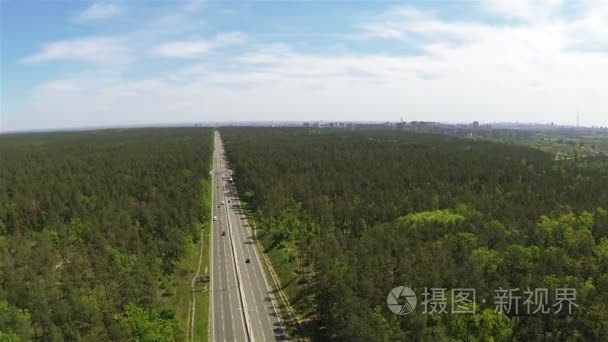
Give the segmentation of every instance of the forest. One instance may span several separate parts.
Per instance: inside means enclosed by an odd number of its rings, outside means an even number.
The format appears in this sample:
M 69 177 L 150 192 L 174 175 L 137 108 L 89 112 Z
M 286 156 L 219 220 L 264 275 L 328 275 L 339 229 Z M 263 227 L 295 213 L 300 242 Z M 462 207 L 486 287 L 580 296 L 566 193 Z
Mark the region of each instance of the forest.
M 209 175 L 213 147 L 212 130 L 200 128 L 146 128 L 142 129 L 120 129 L 70 132 L 14 134 L 0 136 L 0 341 L 172 341 L 185 339 L 185 329 L 175 316 L 175 310 L 166 304 L 175 285 L 172 276 L 188 245 L 197 240 L 204 223 L 210 220 L 210 204 L 205 194 L 210 192 Z
M 279 274 L 293 305 L 306 321 L 294 331 L 313 340 L 367 341 L 608 341 L 608 159 L 600 157 L 559 160 L 549 153 L 525 146 L 444 136 L 393 131 L 357 131 L 293 128 L 235 128 L 221 129 L 237 188 L 257 224 L 258 235 Z M 400 285 L 410 287 L 417 294 L 418 307 L 407 315 L 394 315 L 387 306 L 388 291 Z M 465 303 L 464 308 L 474 310 L 466 315 L 439 310 L 424 313 L 423 307 L 442 308 L 440 303 L 452 301 L 455 296 L 449 289 L 476 289 L 476 306 Z M 527 312 L 524 291 L 537 293 L 535 289 L 547 289 L 547 303 L 536 300 L 540 311 Z M 573 289 L 576 295 L 569 310 L 557 310 L 560 289 Z M 496 304 L 497 292 L 505 289 L 519 289 L 519 297 L 514 296 L 509 307 Z M 422 298 L 428 289 L 447 289 L 442 295 Z

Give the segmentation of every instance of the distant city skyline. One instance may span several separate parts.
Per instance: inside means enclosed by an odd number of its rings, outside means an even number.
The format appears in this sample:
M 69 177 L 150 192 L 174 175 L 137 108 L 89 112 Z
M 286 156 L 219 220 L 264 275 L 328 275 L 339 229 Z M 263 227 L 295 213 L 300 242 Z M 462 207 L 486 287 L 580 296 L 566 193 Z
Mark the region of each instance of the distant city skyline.
M 608 82 L 608 1 L 520 0 L 500 0 L 448 2 L 394 1 L 164 1 L 144 2 L 110 1 L 75 2 L 74 1 L 1 1 L 0 132 L 98 127 L 170 125 L 176 122 L 369 121 L 422 121 L 479 123 L 506 122 L 535 123 L 608 127 L 608 96 L 603 89 Z
M 417 121 L 375 121 L 371 120 L 365 121 L 339 121 L 323 120 L 301 121 L 259 121 L 251 120 L 249 121 L 217 121 L 195 122 L 181 122 L 152 124 L 122 125 L 94 126 L 86 126 L 55 128 L 25 129 L 17 129 L 0 131 L 0 134 L 27 133 L 63 131 L 93 131 L 93 130 L 142 128 L 159 127 L 218 127 L 241 126 L 264 127 L 332 127 L 337 124 L 346 125 L 354 125 L 362 127 L 366 125 L 384 125 L 395 126 L 400 124 L 411 125 L 415 123 L 425 124 L 436 124 L 440 127 L 452 126 L 465 127 L 470 127 L 477 124 L 480 129 L 509 129 L 535 131 L 547 131 L 564 130 L 576 133 L 592 132 L 604 135 L 608 135 L 608 126 L 591 126 L 561 125 L 553 123 L 517 122 L 460 122 L 456 121 L 452 122 L 440 122 L 423 120 Z

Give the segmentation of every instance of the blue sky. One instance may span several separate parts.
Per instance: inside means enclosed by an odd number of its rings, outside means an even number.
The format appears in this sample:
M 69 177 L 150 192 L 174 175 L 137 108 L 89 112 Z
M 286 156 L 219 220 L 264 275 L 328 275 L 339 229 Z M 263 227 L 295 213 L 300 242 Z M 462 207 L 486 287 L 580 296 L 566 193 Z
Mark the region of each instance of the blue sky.
M 0 131 L 83 127 L 198 122 L 272 120 L 400 120 L 427 120 L 449 122 L 494 122 L 511 121 L 574 124 L 579 111 L 582 125 L 608 126 L 608 29 L 608 0 L 585 1 L 543 0 L 426 1 L 270 1 L 266 0 L 180 1 L 32 1 L 0 0 L 1 26 L 1 66 Z

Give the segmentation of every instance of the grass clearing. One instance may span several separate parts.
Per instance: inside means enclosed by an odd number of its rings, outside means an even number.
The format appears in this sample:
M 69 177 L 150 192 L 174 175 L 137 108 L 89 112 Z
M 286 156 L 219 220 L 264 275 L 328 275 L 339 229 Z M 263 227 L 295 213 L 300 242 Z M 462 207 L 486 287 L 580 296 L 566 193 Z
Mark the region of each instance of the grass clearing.
M 196 298 L 195 336 L 195 341 L 208 341 L 209 309 L 209 283 L 203 284 L 195 284 L 195 291 L 201 291 L 199 292 L 195 292 Z M 209 276 L 209 267 L 210 255 L 209 251 L 210 233 L 208 227 L 205 227 L 202 234 L 205 245 L 202 258 L 201 271 L 200 275 L 205 275 Z
M 183 334 L 184 341 L 189 341 L 189 318 L 192 293 L 194 294 L 196 304 L 194 322 L 194 341 L 208 341 L 209 307 L 209 283 L 195 283 L 192 288 L 192 279 L 198 269 L 201 247 L 201 243 L 203 243 L 201 264 L 199 276 L 210 276 L 210 227 L 211 197 L 211 186 L 209 180 L 201 180 L 201 191 L 203 195 L 201 199 L 201 207 L 203 208 L 202 223 L 196 223 L 196 230 L 200 239 L 195 243 L 190 237 L 186 243 L 184 257 L 176 265 L 176 270 L 168 282 L 164 281 L 165 286 L 161 286 L 163 291 L 162 296 L 163 303 L 162 308 L 174 311 L 176 319 Z
M 196 243 L 189 241 L 186 246 L 185 256 L 179 262 L 176 266 L 176 270 L 171 278 L 170 285 L 162 295 L 162 299 L 163 303 L 162 308 L 174 311 L 176 319 L 183 334 L 184 340 L 188 340 L 188 321 L 189 315 L 192 277 L 198 266 L 200 245 L 201 241 Z M 208 341 L 207 330 L 209 318 L 209 294 L 208 289 L 209 283 L 203 284 L 196 284 L 194 288 L 196 299 L 195 336 L 197 341 Z M 209 240 L 209 231 L 208 226 L 201 226 L 203 241 L 205 245 L 203 249 L 203 257 L 200 275 L 208 275 L 209 267 L 209 251 L 207 247 Z

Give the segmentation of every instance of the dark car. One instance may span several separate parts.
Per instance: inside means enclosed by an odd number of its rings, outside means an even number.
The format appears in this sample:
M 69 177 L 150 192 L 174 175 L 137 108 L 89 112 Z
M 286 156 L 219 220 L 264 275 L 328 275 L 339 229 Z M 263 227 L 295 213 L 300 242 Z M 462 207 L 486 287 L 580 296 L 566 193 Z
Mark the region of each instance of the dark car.
M 224 236 L 226 235 L 225 231 L 223 231 L 221 235 Z
M 246 263 L 250 263 L 250 259 L 248 258 L 246 258 L 245 261 Z

